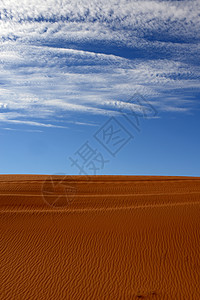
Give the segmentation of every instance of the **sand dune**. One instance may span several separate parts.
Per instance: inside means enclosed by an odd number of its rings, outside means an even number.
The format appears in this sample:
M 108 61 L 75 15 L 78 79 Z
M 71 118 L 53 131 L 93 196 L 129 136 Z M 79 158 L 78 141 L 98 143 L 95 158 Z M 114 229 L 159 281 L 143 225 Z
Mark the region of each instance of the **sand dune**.
M 0 299 L 124 299 L 200 299 L 200 178 L 189 177 L 125 176 L 52 176 L 30 175 L 0 175 Z

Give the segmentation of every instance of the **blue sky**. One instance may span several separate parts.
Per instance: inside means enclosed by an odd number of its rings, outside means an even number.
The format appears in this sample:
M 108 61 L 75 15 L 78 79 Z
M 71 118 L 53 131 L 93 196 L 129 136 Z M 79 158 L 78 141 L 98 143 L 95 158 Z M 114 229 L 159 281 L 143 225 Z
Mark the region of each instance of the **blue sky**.
M 1 140 L 0 155 L 0 174 L 96 174 L 165 175 L 181 175 L 200 176 L 200 143 L 199 139 L 200 117 L 199 105 L 200 89 L 200 1 L 136 1 L 114 0 L 82 1 L 48 0 L 44 2 L 37 0 L 3 0 L 0 4 L 0 133 Z

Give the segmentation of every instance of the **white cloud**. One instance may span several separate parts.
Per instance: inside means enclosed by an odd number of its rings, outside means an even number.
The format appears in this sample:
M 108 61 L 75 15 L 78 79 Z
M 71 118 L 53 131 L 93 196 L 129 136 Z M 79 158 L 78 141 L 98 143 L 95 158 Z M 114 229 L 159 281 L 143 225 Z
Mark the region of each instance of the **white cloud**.
M 44 122 L 32 121 L 33 118 L 47 119 L 60 118 L 60 112 L 80 112 L 89 114 L 112 115 L 117 114 L 117 109 L 134 93 L 139 92 L 161 110 L 186 112 L 189 108 L 188 104 L 194 100 L 180 91 L 186 87 L 194 90 L 199 88 L 200 68 L 192 61 L 195 56 L 199 56 L 200 22 L 199 15 L 200 1 L 145 1 L 107 0 L 81 1 L 47 0 L 42 5 L 40 0 L 5 0 L 0 3 L 1 18 L 0 23 L 0 108 L 4 116 L 4 109 L 17 114 L 16 124 L 20 122 L 35 126 L 48 126 Z M 129 53 L 136 51 L 136 56 L 134 60 L 123 57 L 123 50 L 116 55 L 103 53 L 104 47 L 100 48 L 98 54 L 94 50 L 88 51 L 78 49 L 78 42 L 92 43 L 94 49 L 96 41 L 103 42 L 107 45 L 129 47 Z M 169 104 L 168 100 L 172 93 L 175 98 L 177 89 L 182 100 L 181 104 L 176 101 Z M 0 122 L 10 121 L 14 123 L 14 119 L 1 117 Z M 158 51 L 160 57 L 153 58 Z M 139 107 L 134 106 L 135 111 Z M 25 122 L 24 117 L 29 118 Z
M 6 127 L 5 128 L 1 128 L 1 129 L 9 131 L 13 131 L 28 132 L 36 132 L 39 133 L 37 132 L 41 133 L 44 131 L 40 130 L 33 130 L 25 129 L 21 130 L 23 129 L 19 129 Z
M 42 6 L 41 1 L 36 0 L 28 1 L 25 0 L 15 1 L 6 0 L 1 2 L 0 6 L 1 12 L 2 32 L 3 34 L 22 38 L 24 40 L 42 35 L 42 38 L 49 38 L 53 35 L 60 37 L 64 33 L 66 39 L 77 39 L 102 38 L 115 39 L 125 42 L 133 29 L 136 36 L 143 36 L 146 31 L 165 31 L 174 36 L 179 36 L 181 35 L 189 37 L 199 35 L 199 27 L 200 23 L 199 16 L 199 11 L 200 5 L 199 1 L 135 1 L 117 0 L 108 1 L 104 0 L 82 1 L 77 0 L 69 1 L 46 0 Z M 124 27 L 130 31 L 120 32 Z M 113 27 L 120 30 L 111 31 Z M 56 23 L 51 21 L 56 19 Z
M 22 115 L 24 114 L 16 113 L 1 113 L 0 116 L 0 122 L 8 123 L 13 124 L 20 124 L 34 126 L 44 127 L 51 128 L 68 128 L 65 126 L 61 126 L 47 123 L 43 123 L 34 121 L 27 120 L 23 120 L 26 116 Z

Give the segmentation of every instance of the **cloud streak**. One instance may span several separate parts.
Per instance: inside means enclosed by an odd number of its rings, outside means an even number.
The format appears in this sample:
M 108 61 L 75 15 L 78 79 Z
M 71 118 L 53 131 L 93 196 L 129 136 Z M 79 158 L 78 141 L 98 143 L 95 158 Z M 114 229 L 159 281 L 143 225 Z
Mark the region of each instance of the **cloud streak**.
M 60 121 L 70 121 L 71 115 L 66 113 L 82 113 L 90 115 L 117 115 L 119 106 L 135 93 L 140 93 L 162 111 L 173 111 L 186 112 L 196 106 L 195 98 L 199 90 L 200 66 L 194 61 L 199 57 L 200 23 L 199 15 L 200 3 L 196 1 L 109 1 L 63 1 L 47 0 L 43 6 L 38 0 L 30 2 L 23 0 L 19 2 L 12 0 L 5 0 L 0 3 L 0 30 L 1 34 L 0 45 L 0 107 L 2 116 L 0 122 L 20 123 L 35 126 L 53 127 L 51 120 Z M 15 115 L 17 119 L 5 118 L 5 110 Z M 169 103 L 169 99 L 172 95 L 180 100 Z M 134 106 L 135 111 L 139 108 Z

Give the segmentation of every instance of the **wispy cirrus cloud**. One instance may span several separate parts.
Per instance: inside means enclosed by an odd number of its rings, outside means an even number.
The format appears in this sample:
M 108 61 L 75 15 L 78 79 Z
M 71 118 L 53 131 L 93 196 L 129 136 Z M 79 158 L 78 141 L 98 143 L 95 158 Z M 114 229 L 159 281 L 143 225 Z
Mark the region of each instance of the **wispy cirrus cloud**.
M 199 13 L 200 5 L 199 1 L 109 1 L 65 1 L 47 0 L 43 6 L 40 1 L 36 0 L 30 2 L 23 0 L 19 2 L 12 0 L 5 0 L 0 3 L 0 30 L 1 34 L 0 43 L 0 106 L 3 113 L 0 122 L 8 122 L 50 127 L 55 126 L 51 120 L 64 122 L 66 118 L 65 112 L 104 115 L 117 115 L 117 109 L 134 93 L 140 93 L 162 111 L 173 111 L 186 112 L 196 106 L 195 97 L 199 90 L 200 66 L 196 61 L 199 56 L 200 24 Z M 8 117 L 4 110 L 14 114 L 16 119 Z M 172 95 L 177 99 L 173 101 L 168 101 Z M 70 122 L 70 114 L 66 119 Z M 139 108 L 134 105 L 135 111 Z
M 1 129 L 8 131 L 13 131 L 28 132 L 35 132 L 39 133 L 37 132 L 41 133 L 44 131 L 41 130 L 36 130 L 32 129 L 34 130 L 26 129 L 22 129 L 24 130 L 20 129 L 12 128 L 8 127 L 4 127 Z

